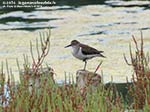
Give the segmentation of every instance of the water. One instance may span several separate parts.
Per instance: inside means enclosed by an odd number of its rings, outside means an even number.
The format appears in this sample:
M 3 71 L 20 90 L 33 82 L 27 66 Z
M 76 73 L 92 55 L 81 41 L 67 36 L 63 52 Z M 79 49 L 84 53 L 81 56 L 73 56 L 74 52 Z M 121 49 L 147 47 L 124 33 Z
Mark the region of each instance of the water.
M 5 60 L 7 59 L 9 63 L 9 68 L 11 68 L 17 80 L 19 79 L 17 74 L 16 57 L 19 60 L 21 68 L 23 64 L 23 54 L 27 54 L 29 56 L 29 60 L 31 61 L 30 54 L 30 48 L 29 46 L 30 40 L 35 42 L 36 38 L 39 38 L 39 32 L 48 31 L 45 29 L 51 27 L 52 36 L 51 37 L 51 47 L 50 52 L 45 61 L 48 64 L 53 67 L 57 75 L 56 76 L 57 79 L 64 79 L 64 74 L 72 74 L 75 76 L 76 71 L 83 68 L 84 63 L 81 61 L 74 58 L 71 54 L 71 49 L 65 49 L 64 46 L 68 45 L 72 39 L 76 39 L 80 41 L 96 48 L 104 51 L 104 55 L 106 55 L 107 59 L 97 58 L 93 59 L 89 61 L 87 66 L 89 70 L 94 71 L 101 60 L 104 60 L 100 70 L 97 72 L 101 74 L 101 71 L 103 71 L 104 81 L 110 81 L 112 75 L 114 81 L 121 82 L 126 81 L 126 76 L 130 79 L 133 72 L 132 67 L 129 67 L 125 62 L 123 58 L 123 53 L 126 53 L 126 56 L 129 57 L 129 51 L 128 47 L 131 40 L 131 36 L 135 35 L 139 41 L 140 35 L 140 30 L 142 30 L 144 35 L 145 45 L 145 50 L 148 51 L 149 50 L 150 34 L 150 1 L 103 1 L 99 2 L 99 0 L 95 1 L 88 0 L 87 2 L 82 2 L 78 0 L 78 2 L 58 1 L 56 0 L 56 4 L 49 7 L 38 8 L 30 9 L 13 9 L 13 11 L 9 9 L 5 10 L 1 8 L 0 13 L 0 61 L 4 63 L 4 69 L 6 69 L 5 64 Z

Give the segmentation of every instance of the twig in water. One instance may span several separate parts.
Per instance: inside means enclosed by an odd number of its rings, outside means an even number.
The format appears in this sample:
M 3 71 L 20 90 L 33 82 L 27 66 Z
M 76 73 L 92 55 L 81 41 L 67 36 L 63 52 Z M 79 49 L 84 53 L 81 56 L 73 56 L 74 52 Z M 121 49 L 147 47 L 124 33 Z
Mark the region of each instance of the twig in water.
M 100 67 L 103 61 L 101 61 L 97 67 L 94 73 L 95 74 Z

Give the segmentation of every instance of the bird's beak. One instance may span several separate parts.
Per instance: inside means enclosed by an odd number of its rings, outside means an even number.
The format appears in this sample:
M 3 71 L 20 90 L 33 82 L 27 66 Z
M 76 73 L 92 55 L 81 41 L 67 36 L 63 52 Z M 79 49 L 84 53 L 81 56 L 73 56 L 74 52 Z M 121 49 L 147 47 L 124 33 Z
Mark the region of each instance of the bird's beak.
M 65 46 L 65 48 L 72 46 L 70 45 L 72 44 Z

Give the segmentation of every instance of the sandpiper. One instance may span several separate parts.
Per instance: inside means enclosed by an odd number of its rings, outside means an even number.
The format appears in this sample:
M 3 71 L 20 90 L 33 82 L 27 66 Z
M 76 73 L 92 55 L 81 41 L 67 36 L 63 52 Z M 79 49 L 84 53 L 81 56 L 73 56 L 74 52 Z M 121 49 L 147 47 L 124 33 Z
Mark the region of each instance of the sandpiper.
M 70 47 L 72 47 L 72 53 L 75 58 L 76 56 L 76 58 L 81 60 L 85 62 L 84 69 L 85 71 L 86 67 L 87 61 L 89 59 L 91 59 L 95 57 L 104 57 L 104 58 L 106 57 L 102 54 L 103 52 L 104 51 L 100 51 L 94 48 L 87 45 L 83 44 L 76 40 L 74 40 L 70 42 L 72 43 L 66 46 L 65 47 L 65 48 Z

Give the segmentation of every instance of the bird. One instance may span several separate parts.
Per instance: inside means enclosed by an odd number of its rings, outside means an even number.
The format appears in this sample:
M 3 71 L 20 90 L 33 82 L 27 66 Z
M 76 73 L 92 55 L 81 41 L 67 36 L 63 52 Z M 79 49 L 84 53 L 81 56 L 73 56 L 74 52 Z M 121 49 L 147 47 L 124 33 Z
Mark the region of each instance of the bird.
M 72 55 L 76 58 L 83 61 L 84 63 L 85 61 L 84 67 L 84 71 L 86 69 L 87 61 L 87 60 L 91 59 L 95 57 L 101 57 L 106 58 L 102 53 L 105 51 L 100 51 L 92 47 L 85 44 L 81 43 L 77 40 L 72 40 L 70 44 L 66 46 L 65 47 L 65 48 L 72 47 Z

